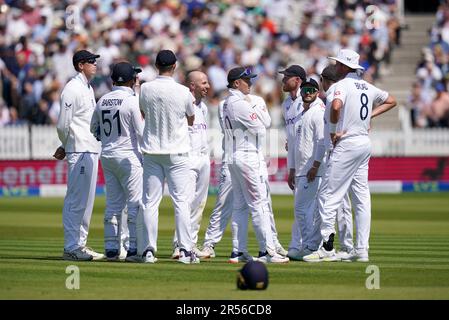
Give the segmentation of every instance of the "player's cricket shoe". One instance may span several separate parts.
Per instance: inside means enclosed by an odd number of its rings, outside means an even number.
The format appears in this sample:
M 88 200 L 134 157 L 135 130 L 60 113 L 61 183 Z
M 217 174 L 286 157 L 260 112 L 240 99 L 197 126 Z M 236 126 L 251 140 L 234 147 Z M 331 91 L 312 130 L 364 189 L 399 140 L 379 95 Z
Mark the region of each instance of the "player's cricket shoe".
M 358 251 L 354 249 L 349 255 L 350 256 L 341 259 L 341 261 L 348 262 L 354 262 L 352 261 L 359 262 L 369 262 L 369 257 L 368 252 L 364 251 Z
M 253 257 L 246 252 L 233 252 L 232 251 L 231 256 L 228 260 L 228 263 L 234 263 L 232 264 L 241 263 L 245 263 L 249 261 L 255 260 L 259 260 L 258 259 Z
M 171 258 L 174 259 L 179 259 L 180 255 L 180 249 L 179 247 L 175 247 L 172 254 Z
M 93 260 L 93 256 L 90 254 L 86 252 L 84 248 L 79 248 L 72 251 L 68 251 L 64 250 L 63 257 L 64 260 L 75 261 L 89 261 Z
M 105 257 L 105 255 L 94 251 L 94 250 L 89 247 L 84 247 L 85 252 L 91 255 L 92 256 L 92 260 L 103 260 Z
M 333 248 L 331 251 L 327 251 L 323 246 L 316 251 L 310 254 L 303 257 L 303 261 L 308 262 L 328 262 L 339 261 L 335 253 L 335 251 Z
M 200 263 L 200 260 L 196 255 L 194 251 L 187 252 L 185 249 L 180 249 L 180 252 L 178 262 L 186 264 L 196 264 Z
M 215 258 L 216 255 L 215 254 L 214 248 L 210 246 L 205 246 L 202 250 L 197 253 L 197 256 L 201 259 Z
M 276 245 L 276 250 L 275 248 L 276 253 L 282 256 L 287 257 L 288 253 L 288 251 L 284 249 L 280 243 L 279 243 L 277 244 Z
M 265 263 L 287 263 L 289 262 L 289 258 L 287 257 L 285 257 L 277 253 L 275 253 L 272 255 L 271 255 L 267 252 L 259 252 L 258 262 L 259 261 Z
M 147 250 L 143 253 L 142 258 L 142 262 L 145 263 L 153 263 L 157 262 L 158 259 L 156 258 L 151 250 Z
M 121 260 L 125 260 L 127 256 L 127 250 L 122 246 L 121 246 L 119 258 Z
M 350 262 L 352 262 L 353 251 L 352 250 L 350 251 L 342 250 L 337 252 L 336 251 L 336 256 L 339 261 Z

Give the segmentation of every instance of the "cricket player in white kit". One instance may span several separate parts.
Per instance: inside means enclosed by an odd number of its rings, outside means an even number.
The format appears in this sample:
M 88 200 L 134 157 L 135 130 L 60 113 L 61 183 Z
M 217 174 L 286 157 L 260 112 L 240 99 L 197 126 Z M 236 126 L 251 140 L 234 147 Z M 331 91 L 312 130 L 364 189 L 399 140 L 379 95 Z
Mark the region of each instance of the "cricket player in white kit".
M 61 95 L 61 109 L 57 125 L 57 132 L 62 145 L 55 152 L 54 157 L 59 160 L 63 160 L 67 156 L 68 169 L 67 192 L 64 200 L 63 215 L 64 237 L 64 247 L 63 260 L 85 261 L 103 259 L 104 255 L 96 252 L 86 246 L 89 228 L 95 196 L 96 184 L 98 172 L 98 155 L 100 151 L 100 144 L 90 132 L 90 123 L 95 107 L 95 95 L 88 81 L 96 74 L 96 59 L 100 56 L 91 53 L 86 50 L 80 50 L 73 55 L 73 64 L 78 74 L 65 85 Z
M 188 154 L 191 149 L 188 129 L 188 125 L 193 125 L 195 112 L 192 95 L 188 88 L 175 82 L 173 76 L 177 59 L 173 52 L 169 50 L 161 50 L 156 57 L 156 66 L 159 71 L 159 75 L 155 80 L 144 83 L 141 87 L 139 105 L 145 116 L 142 151 L 144 160 L 143 167 L 143 213 L 144 225 L 143 234 L 138 243 L 138 252 L 142 251 L 143 262 L 152 263 L 156 262 L 158 223 L 158 209 L 163 193 L 165 178 L 167 182 L 170 195 L 174 205 L 176 229 L 180 251 L 179 262 L 187 264 L 200 262 L 192 250 L 193 246 L 191 234 L 191 215 L 189 199 L 189 176 L 190 162 Z
M 344 197 L 343 202 L 336 215 L 338 230 L 338 235 L 340 246 L 339 250 L 336 254 L 337 260 L 346 259 L 352 254 L 353 246 L 353 233 L 352 210 L 348 191 Z M 326 96 L 326 108 L 324 118 L 324 138 L 326 149 L 326 157 L 328 160 L 332 152 L 333 146 L 330 136 L 329 129 L 331 106 L 336 84 L 340 79 L 337 72 L 336 65 L 330 64 L 324 68 L 321 74 L 321 83 Z M 319 191 L 318 198 L 318 205 L 322 207 L 326 199 L 326 189 L 328 183 L 324 172 Z M 324 166 L 323 170 L 327 170 L 327 166 Z
M 222 166 L 220 172 L 219 184 L 216 202 L 215 206 L 211 214 L 209 224 L 206 231 L 203 249 L 198 255 L 202 258 L 211 258 L 215 257 L 214 247 L 222 238 L 229 221 L 231 219 L 233 208 L 233 199 L 232 184 L 228 167 L 226 160 L 224 142 L 224 137 L 222 143 L 222 148 L 223 152 L 222 159 Z M 269 201 L 270 219 L 273 236 L 276 252 L 286 257 L 287 252 L 279 242 L 271 202 L 271 198 L 269 186 L 267 166 L 262 151 L 260 154 L 260 162 L 261 175 L 264 180 Z M 271 123 L 271 119 L 264 100 L 259 96 L 248 94 L 255 112 L 266 128 L 270 127 Z M 232 238 L 233 252 L 238 252 L 238 242 L 236 225 L 232 224 Z M 219 123 L 223 133 L 223 107 L 225 99 L 219 103 Z
M 386 92 L 381 90 L 362 79 L 356 71 L 364 69 L 359 64 L 359 55 L 351 49 L 341 49 L 336 57 L 331 57 L 336 63 L 338 74 L 345 78 L 336 84 L 331 107 L 330 124 L 330 136 L 334 146 L 326 173 L 328 181 L 325 201 L 320 215 L 322 220 L 321 229 L 323 243 L 321 248 L 309 255 L 304 257 L 304 262 L 337 261 L 333 244 L 335 232 L 335 217 L 346 193 L 350 191 L 355 214 L 356 234 L 356 243 L 352 256 L 345 260 L 353 261 L 368 262 L 369 258 L 368 253 L 371 216 L 371 202 L 368 184 L 368 164 L 371 152 L 371 144 L 368 134 L 372 114 L 376 116 L 389 110 L 396 105 L 395 99 Z
M 287 138 L 287 166 L 289 171 L 288 174 L 288 184 L 291 190 L 295 190 L 295 148 L 294 148 L 299 117 L 303 109 L 303 102 L 300 93 L 300 87 L 302 82 L 306 80 L 306 72 L 300 65 L 292 65 L 279 73 L 283 74 L 282 85 L 283 83 L 282 91 L 289 93 L 282 104 L 282 110 L 285 123 Z M 302 240 L 298 221 L 295 214 L 293 226 L 292 227 L 292 237 L 288 249 L 288 256 L 293 259 L 296 259 L 301 254 Z
M 237 67 L 230 70 L 228 74 L 228 85 L 230 94 L 226 99 L 223 108 L 223 112 L 225 132 L 225 155 L 230 157 L 226 159 L 231 175 L 233 194 L 234 208 L 232 216 L 233 226 L 237 229 L 238 245 L 238 252 L 233 252 L 230 259 L 237 259 L 237 262 L 243 262 L 253 259 L 246 250 L 247 234 L 248 206 L 252 217 L 253 225 L 259 244 L 259 261 L 270 263 L 284 263 L 290 260 L 276 253 L 272 234 L 265 182 L 261 175 L 260 164 L 260 140 L 265 133 L 265 127 L 252 107 L 250 98 L 248 96 L 251 84 L 251 78 L 256 77 L 249 70 L 242 67 Z
M 325 152 L 324 137 L 324 117 L 325 105 L 318 96 L 319 92 L 319 84 L 313 79 L 307 79 L 301 83 L 301 95 L 303 103 L 303 110 L 298 117 L 297 128 L 294 150 L 295 152 L 295 217 L 298 222 L 302 241 L 302 246 L 299 250 L 299 254 L 291 254 L 291 258 L 295 260 L 302 260 L 302 257 L 315 251 L 319 248 L 321 241 L 318 214 L 317 194 L 320 186 L 322 177 Z
M 133 89 L 137 79 L 137 74 L 143 70 L 132 66 L 129 62 L 119 62 L 113 66 L 111 77 L 114 85 L 111 92 L 106 94 L 100 98 L 92 118 L 91 131 L 102 143 L 101 161 L 106 183 L 106 205 L 104 223 L 105 255 L 108 260 L 115 261 L 119 259 L 121 246 L 122 212 L 127 205 L 127 224 L 129 231 L 129 246 L 126 259 L 130 261 L 141 260 L 137 255 L 137 241 L 136 222 L 142 197 L 142 174 L 141 155 L 139 151 L 139 146 L 142 142 L 142 138 L 144 123 L 139 106 L 139 101 Z
M 197 248 L 198 236 L 202 216 L 207 200 L 210 176 L 210 162 L 208 141 L 207 132 L 207 107 L 202 99 L 206 97 L 210 87 L 207 75 L 199 71 L 192 71 L 187 76 L 187 83 L 195 101 L 194 100 L 195 117 L 193 125 L 189 127 L 189 132 L 191 149 L 189 155 L 191 165 L 189 173 L 191 195 L 190 204 L 191 214 L 193 250 L 198 257 L 201 257 L 201 251 Z M 175 232 L 174 241 L 174 250 L 172 258 L 176 259 L 179 258 L 179 248 Z

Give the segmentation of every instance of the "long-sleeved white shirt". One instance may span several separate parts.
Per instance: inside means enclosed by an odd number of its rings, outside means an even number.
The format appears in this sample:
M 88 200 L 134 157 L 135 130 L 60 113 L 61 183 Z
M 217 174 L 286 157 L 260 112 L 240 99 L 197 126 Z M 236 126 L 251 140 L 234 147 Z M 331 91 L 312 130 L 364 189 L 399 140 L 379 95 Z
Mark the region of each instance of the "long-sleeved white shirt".
M 303 110 L 299 117 L 297 124 L 297 131 L 295 141 L 295 172 L 296 176 L 306 176 L 308 172 L 313 165 L 314 161 L 323 162 L 325 153 L 324 136 L 324 119 L 325 106 L 321 99 L 317 97 L 307 110 Z M 321 164 L 316 176 L 321 176 L 324 166 Z
M 260 135 L 265 135 L 265 127 L 260 120 L 251 103 L 251 99 L 238 90 L 230 89 L 229 91 L 229 95 L 226 99 L 223 106 L 223 120 L 225 135 L 225 152 L 226 156 L 242 152 L 251 152 L 258 153 L 260 146 Z
M 195 114 L 192 95 L 188 88 L 176 82 L 172 77 L 164 76 L 158 76 L 155 80 L 142 84 L 139 99 L 140 109 L 145 113 L 145 125 L 143 135 L 142 153 L 147 154 L 170 154 L 185 153 L 190 151 L 190 140 L 186 115 L 191 116 Z
M 295 168 L 295 154 L 294 150 L 295 142 L 295 138 L 297 127 L 298 115 L 302 112 L 303 108 L 303 103 L 302 98 L 300 94 L 300 89 L 297 90 L 297 96 L 294 101 L 289 94 L 283 102 L 282 105 L 282 111 L 285 123 L 286 132 L 287 136 L 287 144 L 288 148 L 287 155 L 287 165 L 289 169 Z
M 194 102 L 195 116 L 193 125 L 188 127 L 190 137 L 191 153 L 202 154 L 207 154 L 209 151 L 208 139 L 207 134 L 207 120 L 206 122 L 208 112 L 207 107 L 202 100 L 198 105 Z
M 99 153 L 100 149 L 100 144 L 90 132 L 90 125 L 96 104 L 93 90 L 83 73 L 79 73 L 67 83 L 62 92 L 61 97 L 61 108 L 57 124 L 57 133 L 63 147 L 67 153 L 76 152 L 82 152 Z
M 92 118 L 90 131 L 101 140 L 102 146 L 102 155 L 107 156 L 117 155 L 122 151 L 133 150 L 139 153 L 139 146 L 142 142 L 142 137 L 144 125 L 144 121 L 140 112 L 138 98 L 131 88 L 123 86 L 115 86 L 112 91 L 106 94 L 99 99 Z

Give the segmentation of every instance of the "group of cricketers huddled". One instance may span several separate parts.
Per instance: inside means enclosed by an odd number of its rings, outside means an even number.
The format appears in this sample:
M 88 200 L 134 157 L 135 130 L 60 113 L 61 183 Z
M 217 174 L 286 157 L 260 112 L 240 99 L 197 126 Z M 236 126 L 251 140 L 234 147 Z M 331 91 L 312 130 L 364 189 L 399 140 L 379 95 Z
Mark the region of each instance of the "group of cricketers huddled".
M 294 219 L 288 251 L 281 245 L 276 227 L 263 148 L 267 130 L 272 124 L 264 99 L 249 92 L 256 75 L 248 68 L 238 66 L 228 71 L 228 95 L 219 105 L 219 120 L 223 135 L 222 146 L 223 152 L 217 197 L 202 244 L 198 244 L 200 225 L 207 199 L 210 173 L 210 160 L 207 131 L 207 107 L 204 101 L 210 87 L 207 75 L 200 71 L 189 71 L 185 85 L 177 83 L 173 77 L 178 59 L 171 50 L 159 50 L 155 62 L 159 75 L 153 80 L 139 85 L 138 74 L 142 70 L 125 61 L 115 64 L 112 69 L 113 89 L 96 102 L 90 82 L 96 71 L 96 59 L 101 57 L 86 50 L 77 51 L 72 58 L 77 75 L 67 83 L 61 95 L 61 112 L 56 126 L 61 144 L 53 156 L 60 161 L 67 157 L 68 169 L 67 192 L 63 207 L 64 247 L 63 260 L 102 260 L 144 263 L 157 263 L 157 251 L 159 206 L 166 185 L 173 203 L 175 218 L 172 258 L 185 264 L 193 264 L 216 257 L 214 248 L 221 239 L 230 220 L 232 235 L 232 247 L 228 262 L 235 263 L 257 260 L 266 263 L 286 263 L 292 260 L 309 262 L 332 261 L 369 261 L 369 242 L 371 215 L 370 191 L 368 185 L 368 164 L 371 153 L 371 143 L 368 135 L 371 119 L 393 108 L 397 104 L 393 96 L 363 80 L 363 67 L 359 65 L 359 54 L 349 49 L 342 49 L 320 73 L 320 81 L 308 77 L 302 67 L 294 64 L 281 71 L 283 91 L 288 94 L 282 105 L 287 137 L 288 186 L 294 193 Z M 104 255 L 86 246 L 93 206 L 98 172 L 98 159 L 101 163 L 106 183 L 106 207 L 104 217 Z M 258 256 L 250 254 L 248 247 L 248 229 L 250 215 L 259 248 Z M 333 247 L 337 221 L 340 246 L 338 251 Z M 355 225 L 355 240 L 353 234 L 353 211 Z M 326 100 L 319 99 L 321 89 Z

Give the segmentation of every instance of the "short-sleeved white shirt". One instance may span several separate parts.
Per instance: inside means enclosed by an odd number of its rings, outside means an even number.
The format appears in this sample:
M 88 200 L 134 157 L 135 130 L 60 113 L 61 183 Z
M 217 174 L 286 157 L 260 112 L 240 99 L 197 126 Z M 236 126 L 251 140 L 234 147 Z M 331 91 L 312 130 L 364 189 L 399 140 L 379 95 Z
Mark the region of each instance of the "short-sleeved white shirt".
M 379 105 L 386 101 L 388 97 L 388 92 L 381 90 L 362 79 L 355 73 L 349 73 L 344 79 L 336 83 L 333 100 L 340 99 L 343 103 L 338 124 L 340 132 L 346 132 L 341 139 L 344 139 L 360 136 L 368 136 L 373 105 Z
M 192 96 L 188 88 L 176 82 L 172 77 L 164 76 L 158 76 L 155 80 L 142 84 L 139 99 L 139 105 L 145 116 L 145 125 L 143 135 L 143 139 L 142 152 L 146 154 L 168 154 L 185 153 L 190 151 L 190 142 L 186 115 L 191 116 L 195 113 Z
M 138 99 L 134 92 L 131 88 L 122 86 L 117 86 L 110 92 L 101 97 L 97 104 L 92 118 L 91 127 L 91 132 L 98 136 L 102 143 L 102 155 L 114 155 L 122 151 L 131 150 L 138 151 L 141 142 L 144 125 L 144 121 L 140 112 Z

